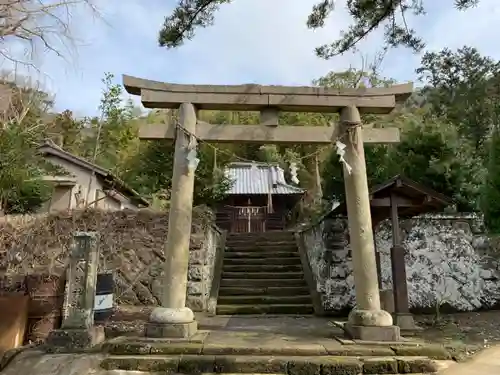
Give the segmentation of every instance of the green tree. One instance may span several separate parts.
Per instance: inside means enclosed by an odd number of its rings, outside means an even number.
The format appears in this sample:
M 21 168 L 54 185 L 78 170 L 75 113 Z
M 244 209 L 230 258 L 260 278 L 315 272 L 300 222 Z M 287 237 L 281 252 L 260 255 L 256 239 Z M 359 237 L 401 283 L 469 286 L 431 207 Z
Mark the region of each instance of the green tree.
M 48 199 L 50 191 L 49 186 L 43 182 L 41 178 L 45 173 L 42 162 L 37 158 L 36 149 L 43 135 L 43 125 L 37 122 L 29 124 L 14 119 L 1 123 L 0 133 L 0 213 L 23 213 L 35 210 L 39 207 Z
M 474 154 L 471 142 L 464 141 L 454 125 L 435 118 L 433 119 L 420 113 L 409 113 L 398 117 L 391 125 L 401 128 L 401 143 L 385 148 L 365 148 L 369 186 L 374 186 L 398 174 L 405 176 L 446 195 L 455 200 L 458 210 L 463 211 L 478 210 L 481 184 L 484 179 L 485 173 L 482 160 Z M 340 200 L 344 199 L 344 190 L 341 167 L 336 154 L 332 153 L 324 168 L 325 193 Z
M 60 145 L 64 150 L 77 155 L 81 153 L 82 151 L 83 142 L 82 131 L 84 127 L 84 121 L 74 119 L 72 111 L 66 110 L 61 113 L 57 114 L 51 123 L 49 123 L 47 131 L 49 137 L 54 136 L 58 140 Z
M 324 76 L 314 81 L 313 83 L 320 86 L 338 88 L 336 89 L 349 88 L 374 87 L 385 87 L 394 83 L 394 80 L 382 77 L 378 74 L 377 68 L 379 60 L 367 67 L 367 69 L 355 69 L 351 68 L 345 71 L 339 72 L 331 72 Z M 332 149 L 323 164 L 323 191 L 326 199 L 334 199 L 341 200 L 344 196 L 344 187 L 342 169 L 336 149 Z M 388 150 L 386 145 L 372 145 L 365 148 L 368 176 L 371 184 L 387 178 L 386 168 L 381 166 L 385 166 Z M 366 114 L 362 116 L 363 123 L 377 123 L 386 124 L 388 116 L 381 117 L 373 115 Z M 335 121 L 339 120 L 336 115 Z
M 121 85 L 114 83 L 114 76 L 110 73 L 106 73 L 102 81 L 104 86 L 99 109 L 101 112 L 100 118 L 91 120 L 92 134 L 86 141 L 87 156 L 96 162 L 97 164 L 118 174 L 124 173 L 123 166 L 128 158 L 137 151 L 138 143 L 138 130 L 137 123 L 134 119 L 134 114 L 135 110 L 131 101 L 123 102 L 123 89 Z
M 496 234 L 500 234 L 500 130 L 497 125 L 493 131 L 492 137 L 489 141 L 488 150 L 487 177 L 484 186 L 481 204 L 482 212 L 483 210 L 486 225 L 490 231 Z
M 41 178 L 46 172 L 47 165 L 37 155 L 36 148 L 48 133 L 47 118 L 53 103 L 48 94 L 40 90 L 35 86 L 24 86 L 16 84 L 16 82 L 2 81 L 0 87 L 2 94 L 2 110 L 0 114 L 0 212 L 7 213 L 22 213 L 34 211 L 48 199 L 50 192 L 50 188 Z
M 477 49 L 465 46 L 455 51 L 447 49 L 437 52 L 425 52 L 417 72 L 426 84 L 421 93 L 433 116 L 439 116 L 456 125 L 463 136 L 472 140 L 478 149 L 489 134 L 495 109 L 500 101 L 500 63 L 489 57 L 481 55 Z
M 347 30 L 342 30 L 339 37 L 331 43 L 316 48 L 317 55 L 326 59 L 342 54 L 355 48 L 358 43 L 380 27 L 384 29 L 384 48 L 403 46 L 408 47 L 415 51 L 420 51 L 426 46 L 424 42 L 408 24 L 406 16 L 410 14 L 422 16 L 426 15 L 422 0 L 351 0 L 347 2 L 346 8 L 353 21 Z M 194 37 L 196 29 L 208 27 L 213 24 L 215 14 L 221 5 L 230 4 L 232 0 L 178 0 L 177 5 L 169 16 L 165 18 L 164 24 L 159 33 L 159 45 L 174 48 L 182 45 L 186 40 L 190 40 Z M 307 20 L 307 27 L 314 29 L 325 27 L 325 21 L 335 9 L 336 0 L 319 0 L 313 8 Z M 454 0 L 455 7 L 459 10 L 466 10 L 478 4 L 480 0 Z
M 130 185 L 142 194 L 151 198 L 155 201 L 164 202 L 169 201 L 172 181 L 174 147 L 173 142 L 144 141 L 138 147 L 137 152 L 128 160 L 123 177 Z M 203 204 L 211 206 L 224 198 L 227 191 L 230 187 L 230 182 L 224 175 L 222 171 L 224 166 L 231 158 L 231 153 L 219 153 L 215 157 L 214 149 L 206 144 L 199 144 L 198 149 L 198 157 L 200 161 L 195 173 L 194 200 L 195 205 Z M 151 113 L 148 117 L 138 120 L 138 124 L 143 123 L 158 123 L 170 121 L 177 121 L 177 115 L 159 111 Z

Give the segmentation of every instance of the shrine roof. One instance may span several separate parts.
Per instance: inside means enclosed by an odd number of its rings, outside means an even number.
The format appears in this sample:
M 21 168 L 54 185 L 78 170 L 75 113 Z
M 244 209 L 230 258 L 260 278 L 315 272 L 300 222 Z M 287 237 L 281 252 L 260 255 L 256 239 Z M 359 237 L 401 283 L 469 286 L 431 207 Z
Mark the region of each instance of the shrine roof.
M 390 198 L 391 195 L 404 198 L 409 202 L 414 202 L 409 206 L 398 207 L 399 216 L 413 216 L 440 211 L 446 207 L 453 204 L 453 200 L 445 195 L 401 175 L 397 175 L 385 182 L 375 186 L 370 189 L 370 202 L 372 217 L 376 217 L 378 220 L 382 220 L 390 216 L 390 206 L 384 206 L 376 205 L 375 202 L 384 198 Z M 346 215 L 347 213 L 345 201 L 330 211 L 327 216 Z
M 269 194 L 276 195 L 299 195 L 304 194 L 305 190 L 287 183 L 284 174 L 284 170 L 276 164 L 241 162 L 237 162 L 228 164 L 225 170 L 225 175 L 234 182 L 227 194 L 234 195 L 265 195 Z

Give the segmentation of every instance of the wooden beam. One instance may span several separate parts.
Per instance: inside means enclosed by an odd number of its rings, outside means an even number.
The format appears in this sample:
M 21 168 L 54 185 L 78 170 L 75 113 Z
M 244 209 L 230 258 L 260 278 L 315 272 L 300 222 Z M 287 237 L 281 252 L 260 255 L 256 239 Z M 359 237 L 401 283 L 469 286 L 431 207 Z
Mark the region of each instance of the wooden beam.
M 268 107 L 273 107 L 282 111 L 332 113 L 338 112 L 342 107 L 355 106 L 363 113 L 387 114 L 393 110 L 396 104 L 395 95 L 381 96 L 362 96 L 294 95 L 280 95 L 249 93 L 199 93 L 162 91 L 141 89 L 141 102 L 147 108 L 160 108 L 169 109 L 178 108 L 182 103 L 189 102 L 194 104 L 198 109 L 209 110 L 259 111 Z
M 430 203 L 434 200 L 433 199 L 432 196 L 428 195 L 425 195 L 423 203 L 425 204 Z
M 294 95 L 317 96 L 362 96 L 366 97 L 371 96 L 395 96 L 398 103 L 407 99 L 413 91 L 413 84 L 409 83 L 380 88 L 339 89 L 314 86 L 292 86 L 245 84 L 239 85 L 206 85 L 176 84 L 138 78 L 133 76 L 123 75 L 123 83 L 128 93 L 135 95 L 141 95 L 141 90 L 152 90 L 169 92 L 174 93 L 187 93 L 229 94 L 246 95 L 250 94 L 269 95 Z
M 417 207 L 421 206 L 420 204 L 411 200 L 410 199 L 398 196 L 394 196 L 393 198 L 393 202 L 396 202 L 398 207 Z M 387 208 L 391 207 L 391 200 L 390 196 L 385 198 L 375 198 L 370 200 L 370 203 L 371 207 L 387 207 Z
M 254 125 L 215 125 L 204 123 L 198 123 L 196 129 L 196 136 L 202 140 L 213 143 L 231 143 L 235 142 L 252 143 L 291 144 L 308 144 L 325 145 L 330 144 L 336 140 L 338 135 L 337 126 L 324 127 L 318 126 L 276 126 Z M 372 128 L 370 129 L 364 129 L 363 134 L 364 143 L 372 143 L 381 144 L 398 143 L 400 139 L 399 128 Z M 161 139 L 174 139 L 175 131 L 175 124 L 145 124 L 140 127 L 139 134 L 140 139 L 148 140 Z

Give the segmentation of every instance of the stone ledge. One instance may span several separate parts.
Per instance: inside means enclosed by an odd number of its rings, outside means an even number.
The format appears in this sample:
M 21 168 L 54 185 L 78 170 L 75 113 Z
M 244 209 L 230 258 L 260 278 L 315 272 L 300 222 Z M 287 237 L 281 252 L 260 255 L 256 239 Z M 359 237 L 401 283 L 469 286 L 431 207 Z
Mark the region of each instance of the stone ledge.
M 439 345 L 427 344 L 428 345 L 410 346 L 390 346 L 398 356 L 423 356 L 438 360 L 451 360 L 452 356 L 449 352 L 445 347 Z
M 47 353 L 70 353 L 85 352 L 104 341 L 105 338 L 104 327 L 100 326 L 95 326 L 88 329 L 58 329 L 51 331 L 45 342 L 44 348 Z
M 370 345 L 362 344 L 342 345 L 333 340 L 311 343 L 289 343 L 285 344 L 277 342 L 264 345 L 245 344 L 240 342 L 206 342 L 207 332 L 201 331 L 189 339 L 134 338 L 122 337 L 110 340 L 102 344 L 101 351 L 113 355 L 176 355 L 187 354 L 210 355 L 237 355 L 270 356 L 317 357 L 325 356 L 348 357 L 392 357 L 396 356 L 409 357 L 425 357 L 433 359 L 445 360 L 454 358 L 450 351 L 454 348 L 447 348 L 439 345 L 422 343 L 413 343 L 409 345 L 400 345 L 396 343 L 370 342 Z
M 18 355 L 23 352 L 27 350 L 32 349 L 36 347 L 37 346 L 33 344 L 29 344 L 29 345 L 22 346 L 17 348 L 13 348 L 5 351 L 4 353 L 0 352 L 0 372 Z
M 435 373 L 438 368 L 434 361 L 424 358 L 419 359 L 400 357 L 378 357 L 364 358 L 325 356 L 309 357 L 283 356 L 230 356 L 226 355 L 216 356 L 199 355 L 159 356 L 149 355 L 145 356 L 111 356 L 101 361 L 101 367 L 106 370 L 119 370 L 153 372 L 161 372 L 169 374 L 182 373 L 189 374 L 212 373 L 278 373 L 290 375 L 314 375 L 318 374 L 327 375 L 389 374 L 406 373 L 421 373 L 423 369 L 427 373 Z

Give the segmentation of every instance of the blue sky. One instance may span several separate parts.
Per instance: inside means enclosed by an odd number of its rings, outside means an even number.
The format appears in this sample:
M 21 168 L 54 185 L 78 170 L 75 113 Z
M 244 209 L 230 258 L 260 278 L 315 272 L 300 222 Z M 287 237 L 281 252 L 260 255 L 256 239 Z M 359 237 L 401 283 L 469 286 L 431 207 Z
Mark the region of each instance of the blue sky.
M 337 9 L 324 28 L 316 31 L 308 30 L 305 25 L 306 18 L 315 0 L 234 0 L 233 4 L 221 7 L 213 27 L 199 30 L 196 37 L 177 50 L 168 50 L 157 46 L 157 36 L 165 15 L 169 14 L 177 0 L 101 0 L 97 2 L 103 19 L 95 19 L 85 10 L 75 11 L 72 21 L 72 30 L 78 41 L 76 52 L 71 53 L 66 61 L 52 54 L 41 56 L 41 73 L 30 72 L 32 76 L 42 82 L 42 86 L 54 94 L 56 99 L 56 110 L 70 109 L 77 115 L 96 115 L 102 88 L 101 80 L 105 72 L 112 72 L 119 83 L 123 74 L 169 82 L 229 84 L 247 83 L 304 85 L 332 70 L 340 70 L 360 65 L 362 55 L 372 60 L 381 45 L 380 33 L 373 35 L 359 45 L 362 54 L 348 54 L 325 62 L 314 55 L 314 47 L 334 39 L 350 22 L 343 8 L 346 1 L 339 0 Z M 500 2 L 496 0 L 482 0 L 477 8 L 464 12 L 457 12 L 452 5 L 454 0 L 426 1 L 428 15 L 409 19 L 409 24 L 424 36 L 429 50 L 438 50 L 445 47 L 458 48 L 464 45 L 475 46 L 484 54 L 500 59 L 500 49 L 495 35 L 500 21 Z M 421 59 L 406 50 L 392 50 L 385 58 L 382 67 L 384 75 L 402 82 L 415 80 L 414 71 Z M 4 62 L 3 69 L 9 69 Z

